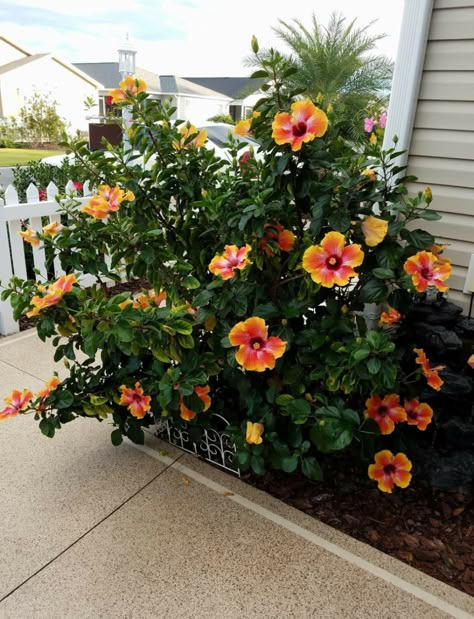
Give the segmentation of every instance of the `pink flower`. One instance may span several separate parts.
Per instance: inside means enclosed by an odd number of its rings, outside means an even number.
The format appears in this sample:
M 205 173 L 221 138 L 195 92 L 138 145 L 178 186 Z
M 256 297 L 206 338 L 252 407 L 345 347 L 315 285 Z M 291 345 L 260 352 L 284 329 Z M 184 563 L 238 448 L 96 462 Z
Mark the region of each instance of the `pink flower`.
M 368 133 L 371 133 L 376 123 L 376 121 L 374 117 L 369 117 L 371 118 L 365 118 L 364 121 L 364 131 Z
M 45 201 L 47 198 L 47 191 L 44 189 L 39 189 L 39 200 L 41 201 Z
M 385 129 L 387 120 L 387 114 L 388 113 L 384 112 L 380 115 L 379 121 L 379 125 L 381 129 Z
M 77 192 L 78 190 L 78 192 L 83 190 L 83 183 L 79 181 L 74 181 L 76 182 L 73 182 L 74 187 Z

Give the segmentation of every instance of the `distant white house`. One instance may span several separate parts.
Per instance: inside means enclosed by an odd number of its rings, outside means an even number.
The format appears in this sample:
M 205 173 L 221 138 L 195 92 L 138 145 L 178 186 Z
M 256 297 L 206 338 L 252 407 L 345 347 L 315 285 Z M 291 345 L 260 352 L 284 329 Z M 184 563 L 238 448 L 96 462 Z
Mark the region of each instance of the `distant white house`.
M 103 86 L 96 80 L 76 67 L 48 53 L 38 54 L 32 54 L 17 45 L 4 37 L 0 35 L 0 118 L 17 116 L 20 110 L 35 93 L 56 102 L 56 108 L 58 113 L 72 129 L 86 130 L 88 125 L 84 103 L 87 98 L 97 99 L 97 93 Z
M 162 100 L 171 99 L 173 105 L 176 109 L 175 117 L 191 122 L 196 125 L 202 124 L 211 117 L 217 114 L 228 114 L 232 97 L 186 79 L 170 75 L 160 76 L 154 73 L 137 67 L 135 75 L 138 79 L 144 80 L 147 86 L 147 90 L 151 96 Z M 106 109 L 106 100 L 110 90 L 117 87 L 122 78 L 118 69 L 118 62 L 104 62 L 100 63 L 76 63 L 75 67 L 103 85 L 99 90 L 99 115 L 104 117 Z
M 185 79 L 201 86 L 224 94 L 231 98 L 229 106 L 229 113 L 235 122 L 247 118 L 257 101 L 264 95 L 259 89 L 264 80 L 257 80 L 246 77 L 187 77 Z

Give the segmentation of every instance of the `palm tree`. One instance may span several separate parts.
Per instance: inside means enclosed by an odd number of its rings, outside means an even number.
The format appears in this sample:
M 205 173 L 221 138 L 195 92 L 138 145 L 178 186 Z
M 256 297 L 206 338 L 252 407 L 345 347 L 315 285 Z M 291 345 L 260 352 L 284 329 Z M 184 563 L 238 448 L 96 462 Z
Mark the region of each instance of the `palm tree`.
M 280 27 L 274 29 L 279 38 L 291 49 L 289 58 L 298 70 L 287 79 L 291 88 L 318 101 L 322 107 L 333 105 L 338 126 L 343 133 L 354 138 L 363 134 L 363 119 L 369 111 L 378 111 L 386 104 L 391 81 L 393 64 L 387 57 L 373 53 L 377 42 L 386 35 L 369 35 L 368 30 L 373 23 L 357 29 L 355 21 L 347 22 L 346 18 L 337 13 L 332 13 L 327 27 L 319 25 L 314 13 L 310 27 L 306 27 L 299 19 L 289 23 L 279 20 Z

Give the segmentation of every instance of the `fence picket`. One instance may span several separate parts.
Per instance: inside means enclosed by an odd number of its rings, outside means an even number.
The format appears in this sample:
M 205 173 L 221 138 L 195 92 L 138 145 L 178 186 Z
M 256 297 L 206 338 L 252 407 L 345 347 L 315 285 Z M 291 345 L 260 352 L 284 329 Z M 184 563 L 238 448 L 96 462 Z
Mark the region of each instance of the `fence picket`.
M 52 222 L 61 222 L 61 217 L 58 211 L 59 207 L 55 197 L 60 193 L 69 193 L 74 192 L 80 207 L 89 201 L 89 197 L 93 192 L 93 184 L 87 181 L 83 184 L 83 197 L 79 197 L 73 182 L 69 180 L 63 191 L 50 181 L 46 189 L 46 201 L 40 201 L 40 195 L 37 187 L 32 182 L 26 190 L 27 200 L 24 204 L 19 201 L 18 193 L 13 185 L 9 185 L 4 192 L 4 198 L 0 200 L 0 280 L 5 287 L 13 274 L 22 279 L 27 279 L 27 269 L 24 240 L 17 234 L 22 230 L 22 221 L 27 220 L 32 229 L 41 232 L 46 217 Z M 0 335 L 7 335 L 19 331 L 19 324 L 13 320 L 13 312 L 8 300 L 4 302 L 0 301 Z M 33 247 L 33 256 L 34 266 L 40 272 L 36 276 L 37 281 L 47 280 L 46 257 L 44 246 L 39 247 Z M 96 277 L 89 274 L 77 273 L 78 277 L 82 286 L 90 286 L 97 281 Z M 58 257 L 54 259 L 54 273 L 57 278 L 64 273 L 62 269 Z M 112 280 L 106 279 L 107 285 L 113 285 Z M 106 260 L 110 264 L 110 257 Z

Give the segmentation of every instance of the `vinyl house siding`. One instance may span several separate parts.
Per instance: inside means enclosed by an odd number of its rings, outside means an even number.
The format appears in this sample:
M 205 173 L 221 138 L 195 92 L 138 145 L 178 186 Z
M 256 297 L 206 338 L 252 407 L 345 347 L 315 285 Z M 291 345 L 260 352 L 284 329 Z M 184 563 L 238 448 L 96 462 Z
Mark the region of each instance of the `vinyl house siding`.
M 462 292 L 471 254 L 474 253 L 474 0 L 435 0 L 432 15 L 408 161 L 408 173 L 417 176 L 420 181 L 409 188 L 416 193 L 429 184 L 433 191 L 433 206 L 442 216 L 442 220 L 435 222 L 420 222 L 420 226 L 430 232 L 439 240 L 451 244 L 444 254 L 452 260 L 453 269 L 450 284 L 449 299 L 467 309 L 470 297 Z

